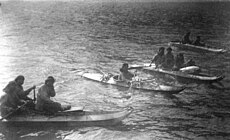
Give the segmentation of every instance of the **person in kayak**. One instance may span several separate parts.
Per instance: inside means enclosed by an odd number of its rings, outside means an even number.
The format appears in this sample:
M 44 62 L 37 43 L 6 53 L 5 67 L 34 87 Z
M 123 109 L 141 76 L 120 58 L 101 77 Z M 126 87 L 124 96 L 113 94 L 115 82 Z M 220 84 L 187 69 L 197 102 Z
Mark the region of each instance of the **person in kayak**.
M 178 55 L 177 53 L 175 60 L 175 64 L 173 68 L 173 70 L 177 71 L 178 70 L 183 67 L 184 67 L 184 57 L 183 53 L 179 53 Z
M 129 65 L 126 63 L 125 62 L 122 66 L 122 68 L 120 70 L 120 74 L 118 78 L 119 81 L 123 81 L 128 82 L 132 81 L 132 79 L 134 76 L 134 74 L 128 71 Z
M 58 112 L 58 111 L 62 111 L 70 109 L 71 107 L 70 105 L 62 106 L 60 103 L 52 101 L 50 98 L 50 97 L 54 97 L 56 94 L 53 84 L 55 83 L 55 81 L 54 77 L 50 76 L 45 80 L 45 84 L 38 89 L 37 100 L 37 102 L 35 108 L 37 110 L 44 111 L 52 114 Z
M 200 36 L 197 36 L 196 40 L 193 42 L 193 45 L 200 46 L 205 46 L 205 43 L 202 43 L 200 42 L 201 40 Z
M 24 84 L 25 77 L 22 75 L 20 75 L 16 77 L 14 81 L 10 81 L 7 85 L 3 90 L 6 94 L 2 97 L 1 111 L 1 115 L 3 116 L 9 113 L 14 110 L 19 106 L 26 103 L 26 106 L 30 108 L 34 108 L 35 106 L 32 99 L 27 96 L 32 90 L 36 88 L 36 86 L 32 86 L 32 87 L 26 90 L 24 90 L 22 85 Z
M 190 36 L 191 32 L 187 32 L 183 37 L 182 40 L 182 44 L 191 44 L 193 42 L 190 40 Z
M 153 59 L 151 60 L 150 67 L 152 63 L 155 63 L 156 67 L 157 68 L 161 66 L 165 60 L 165 56 L 164 52 L 165 48 L 164 47 L 160 47 L 158 52 L 153 58 Z
M 191 66 L 195 66 L 196 65 L 194 60 L 192 59 L 188 60 L 190 61 L 185 62 L 184 58 L 184 54 L 183 53 L 180 53 L 176 56 L 175 60 L 175 64 L 173 68 L 173 70 L 177 71 L 181 68 Z
M 172 48 L 170 47 L 167 48 L 167 53 L 166 53 L 164 62 L 162 66 L 163 68 L 168 70 L 172 70 L 172 69 L 174 65 L 174 55 L 172 53 Z

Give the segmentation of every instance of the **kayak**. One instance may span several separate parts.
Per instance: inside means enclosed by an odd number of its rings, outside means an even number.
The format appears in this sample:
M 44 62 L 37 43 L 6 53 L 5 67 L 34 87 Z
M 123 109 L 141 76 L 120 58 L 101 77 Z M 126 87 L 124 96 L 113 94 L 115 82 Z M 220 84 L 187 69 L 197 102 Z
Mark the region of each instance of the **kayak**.
M 78 126 L 87 125 L 85 126 L 101 125 L 105 126 L 110 125 L 115 125 L 119 123 L 127 117 L 133 112 L 133 108 L 132 107 L 128 107 L 122 111 L 97 111 L 99 112 L 82 110 L 70 111 L 59 112 L 57 113 L 52 115 L 48 114 L 43 113 L 45 112 L 37 111 L 33 110 L 32 112 L 28 113 L 23 113 L 18 115 L 14 115 L 6 119 L 4 119 L 0 122 L 4 125 L 17 126 L 32 126 L 32 127 L 36 126 L 40 127 L 45 126 L 50 126 L 59 125 L 63 127 L 66 126 Z
M 188 66 L 186 67 L 180 68 L 179 71 L 182 72 L 191 74 L 196 73 L 198 73 L 202 70 L 197 66 Z M 150 63 L 146 63 L 142 65 L 132 65 L 128 68 L 131 69 L 141 69 L 145 67 L 150 67 Z M 151 67 L 155 68 L 156 67 L 155 64 L 151 64 Z
M 194 51 L 202 52 L 206 52 L 219 53 L 223 53 L 227 51 L 223 49 L 219 49 L 211 48 L 208 46 L 198 46 L 190 44 L 182 44 L 181 42 L 177 41 L 172 41 L 168 44 L 171 46 L 178 47 L 176 48 L 182 49 Z
M 159 68 L 156 68 L 154 64 L 150 66 L 148 65 L 150 64 L 146 64 L 142 65 L 132 65 L 131 64 L 130 69 L 139 69 L 145 72 L 147 72 L 151 74 L 158 74 L 169 75 L 174 77 L 178 79 L 179 80 L 184 80 L 182 81 L 188 80 L 190 82 L 205 82 L 210 83 L 217 82 L 223 79 L 225 77 L 223 76 L 216 76 L 200 75 L 196 75 L 188 73 L 181 71 L 175 71 L 167 70 Z
M 127 88 L 130 88 L 130 85 L 131 87 L 131 88 L 135 89 L 147 91 L 152 91 L 156 92 L 169 93 L 173 94 L 178 93 L 184 90 L 186 88 L 182 87 L 178 87 L 165 85 L 162 85 L 150 83 L 143 81 L 133 81 L 131 85 L 131 83 L 127 83 L 123 81 L 119 81 L 118 79 L 118 75 L 106 74 L 96 73 L 80 72 L 77 74 L 87 79 L 103 83 Z

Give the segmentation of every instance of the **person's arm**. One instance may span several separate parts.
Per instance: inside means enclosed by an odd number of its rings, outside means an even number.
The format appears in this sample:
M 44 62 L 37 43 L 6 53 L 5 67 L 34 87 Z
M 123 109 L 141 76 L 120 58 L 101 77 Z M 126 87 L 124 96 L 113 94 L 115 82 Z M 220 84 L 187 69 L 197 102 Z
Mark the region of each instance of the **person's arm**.
M 36 86 L 34 86 L 24 91 L 24 95 L 27 96 L 32 90 L 36 88 Z
M 149 66 L 151 66 L 152 63 L 155 63 L 158 58 L 158 57 L 157 53 L 152 59 L 151 62 Z
M 123 79 L 123 74 L 121 72 L 118 77 L 119 82 L 120 81 L 123 81 L 124 77 Z
M 53 86 L 49 86 L 49 95 L 50 97 L 54 97 L 56 94 L 55 90 Z

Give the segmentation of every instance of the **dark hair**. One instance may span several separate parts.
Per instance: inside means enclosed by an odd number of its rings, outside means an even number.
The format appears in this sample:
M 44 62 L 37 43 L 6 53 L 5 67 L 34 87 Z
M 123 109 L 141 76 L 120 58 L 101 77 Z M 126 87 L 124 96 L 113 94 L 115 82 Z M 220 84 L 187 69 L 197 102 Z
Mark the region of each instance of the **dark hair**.
M 122 66 L 122 68 L 126 66 L 128 67 L 128 63 L 124 63 Z
M 168 46 L 167 51 L 172 51 L 172 49 L 173 48 L 169 47 Z
M 25 79 L 23 75 L 20 75 L 16 77 L 15 80 L 16 81 L 20 80 L 18 79 L 23 79 L 24 80 Z
M 45 79 L 45 84 L 46 84 L 50 81 L 55 82 L 55 80 L 53 76 L 48 76 L 46 80 Z

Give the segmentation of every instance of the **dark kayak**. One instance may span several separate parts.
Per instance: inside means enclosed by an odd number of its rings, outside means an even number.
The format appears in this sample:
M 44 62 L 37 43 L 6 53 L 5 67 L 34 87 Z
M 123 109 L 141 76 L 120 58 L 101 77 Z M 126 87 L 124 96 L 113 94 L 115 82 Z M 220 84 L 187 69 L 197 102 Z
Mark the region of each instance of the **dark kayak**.
M 166 70 L 159 68 L 155 68 L 155 65 L 152 65 L 150 68 L 149 64 L 145 64 L 143 65 L 132 65 L 131 64 L 130 69 L 139 69 L 145 72 L 156 75 L 157 74 L 165 75 L 169 75 L 174 77 L 178 79 L 179 80 L 190 82 L 203 82 L 210 83 L 217 82 L 223 79 L 225 77 L 223 76 L 215 76 L 201 75 L 197 75 L 191 74 L 181 71 L 176 71 Z
M 198 46 L 190 44 L 182 44 L 181 42 L 177 41 L 173 41 L 168 44 L 171 46 L 176 47 L 180 49 L 189 50 L 199 52 L 204 52 L 219 53 L 223 53 L 227 51 L 223 49 L 219 49 L 211 48 L 208 46 Z
M 4 119 L 0 122 L 4 125 L 21 126 L 32 126 L 32 127 L 36 126 L 40 127 L 45 126 L 50 126 L 59 125 L 63 127 L 66 126 L 78 126 L 85 125 L 89 126 L 98 125 L 106 125 L 104 126 L 111 125 L 115 125 L 119 123 L 132 113 L 133 109 L 134 108 L 128 107 L 130 108 L 127 108 L 122 111 L 97 111 L 99 112 L 82 110 L 68 111 L 60 112 L 53 115 L 44 114 L 44 112 L 32 111 L 34 112 L 19 114 L 21 115 L 14 115 L 6 119 Z
M 184 87 L 179 87 L 164 85 L 154 84 L 152 83 L 150 84 L 144 81 L 143 82 L 139 81 L 135 82 L 135 80 L 132 85 L 132 88 L 135 89 L 148 91 L 152 91 L 165 93 L 169 93 L 173 94 L 178 93 L 184 90 Z M 116 80 L 118 79 L 118 75 L 112 76 L 114 75 L 108 74 L 94 73 L 80 72 L 77 74 L 85 78 L 95 81 L 107 84 L 109 84 L 122 87 L 130 88 L 130 84 L 127 83 L 122 81 Z

